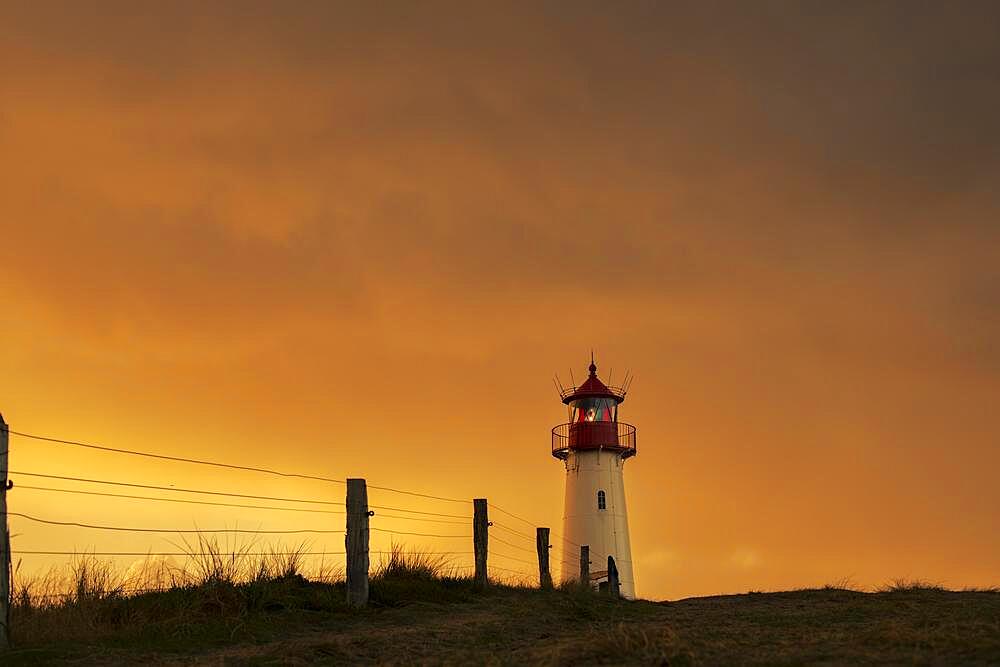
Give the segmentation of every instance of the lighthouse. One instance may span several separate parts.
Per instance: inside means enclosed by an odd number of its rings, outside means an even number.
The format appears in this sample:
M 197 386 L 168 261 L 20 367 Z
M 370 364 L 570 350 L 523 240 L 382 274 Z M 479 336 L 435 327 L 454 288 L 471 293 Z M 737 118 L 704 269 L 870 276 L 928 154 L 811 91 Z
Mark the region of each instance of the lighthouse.
M 562 402 L 567 405 L 569 421 L 552 428 L 552 455 L 564 462 L 566 473 L 563 535 L 565 539 L 563 563 L 564 580 L 579 578 L 572 563 L 578 562 L 579 546 L 589 546 L 592 577 L 605 577 L 609 555 L 613 557 L 619 573 L 620 590 L 623 597 L 634 598 L 635 590 L 623 474 L 624 462 L 636 454 L 636 428 L 618 420 L 618 410 L 628 390 L 628 377 L 621 386 L 608 386 L 598 378 L 597 367 L 592 358 L 587 379 L 579 386 L 559 387 Z

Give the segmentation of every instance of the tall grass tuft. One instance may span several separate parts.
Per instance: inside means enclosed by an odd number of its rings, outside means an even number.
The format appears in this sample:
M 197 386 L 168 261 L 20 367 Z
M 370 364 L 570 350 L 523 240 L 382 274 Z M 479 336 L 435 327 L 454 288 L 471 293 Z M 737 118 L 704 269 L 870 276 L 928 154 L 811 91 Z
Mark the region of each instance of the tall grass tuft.
M 444 555 L 421 552 L 407 552 L 401 545 L 393 544 L 390 548 L 389 554 L 383 556 L 381 560 L 376 566 L 373 574 L 374 578 L 382 579 L 389 578 L 417 578 L 430 579 L 439 578 L 451 568 L 451 559 Z
M 851 576 L 845 576 L 835 581 L 828 583 L 823 586 L 823 590 L 830 591 L 837 591 L 860 592 L 861 590 Z
M 373 574 L 370 578 L 370 595 L 373 606 L 397 606 L 415 600 L 431 602 L 452 602 L 470 599 L 473 593 L 471 577 L 461 576 L 451 560 L 445 555 L 406 551 L 401 545 L 392 544 L 389 553 L 375 566 Z
M 192 541 L 182 535 L 181 543 L 176 546 L 189 555 L 182 573 L 188 583 L 206 585 L 234 584 L 252 577 L 257 566 L 262 565 L 263 561 L 250 555 L 254 548 L 258 546 L 258 539 L 252 539 L 243 543 L 221 544 L 217 535 L 208 535 L 198 532 L 196 540 Z
M 940 584 L 914 579 L 897 578 L 878 588 L 876 592 L 885 593 L 914 592 L 941 592 L 945 590 Z

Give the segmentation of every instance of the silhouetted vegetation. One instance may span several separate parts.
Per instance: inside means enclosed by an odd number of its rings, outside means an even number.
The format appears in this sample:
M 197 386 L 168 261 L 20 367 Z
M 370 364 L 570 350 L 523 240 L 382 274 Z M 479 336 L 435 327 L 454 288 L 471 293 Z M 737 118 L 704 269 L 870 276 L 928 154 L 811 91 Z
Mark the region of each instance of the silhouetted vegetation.
M 844 663 L 931 663 L 994 664 L 1000 661 L 1000 593 L 995 589 L 953 592 L 925 582 L 894 581 L 872 594 L 853 590 L 844 581 L 821 589 L 696 598 L 671 602 L 617 601 L 571 586 L 543 592 L 518 581 L 505 581 L 482 592 L 444 557 L 406 552 L 399 547 L 373 567 L 370 608 L 349 610 L 340 570 L 322 567 L 307 578 L 301 573 L 305 549 L 263 554 L 246 549 L 224 552 L 215 541 L 203 539 L 187 547 L 194 556 L 181 568 L 152 559 L 122 574 L 93 557 L 80 556 L 67 572 L 18 583 L 12 613 L 14 649 L 4 657 L 7 664 L 56 662 L 128 664 L 169 660 L 216 663 L 319 662 L 543 664 Z

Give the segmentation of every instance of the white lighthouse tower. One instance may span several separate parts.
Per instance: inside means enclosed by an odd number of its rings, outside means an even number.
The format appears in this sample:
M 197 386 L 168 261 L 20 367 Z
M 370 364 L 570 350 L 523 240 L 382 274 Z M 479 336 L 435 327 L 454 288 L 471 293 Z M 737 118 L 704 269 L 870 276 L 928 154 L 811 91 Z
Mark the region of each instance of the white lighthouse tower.
M 618 421 L 618 406 L 624 401 L 628 386 L 627 380 L 621 387 L 608 387 L 597 376 L 597 367 L 592 358 L 587 380 L 579 386 L 560 389 L 561 399 L 569 408 L 569 422 L 552 428 L 552 455 L 565 463 L 566 477 L 563 534 L 563 580 L 578 579 L 579 546 L 589 546 L 591 570 L 594 576 L 605 575 L 609 556 L 613 557 L 619 573 L 620 590 L 623 597 L 634 598 L 635 590 L 623 475 L 624 462 L 636 454 L 635 426 Z

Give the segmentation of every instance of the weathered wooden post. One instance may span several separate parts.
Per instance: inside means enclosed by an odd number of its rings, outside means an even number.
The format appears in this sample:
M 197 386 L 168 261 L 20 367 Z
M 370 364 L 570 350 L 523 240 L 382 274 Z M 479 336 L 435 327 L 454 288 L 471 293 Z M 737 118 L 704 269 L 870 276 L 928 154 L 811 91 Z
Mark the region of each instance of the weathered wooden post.
M 12 485 L 8 481 L 8 459 L 9 439 L 8 426 L 0 414 L 0 649 L 10 648 L 9 626 L 11 591 L 11 559 L 7 509 L 7 492 Z
M 549 569 L 549 537 L 550 529 L 546 527 L 536 527 L 536 546 L 538 558 L 540 587 L 543 589 L 551 589 L 553 585 L 551 575 Z
M 610 596 L 614 599 L 620 598 L 620 588 L 619 573 L 613 556 L 608 555 L 608 568 L 607 572 L 608 578 L 608 589 Z
M 345 538 L 347 601 L 349 606 L 362 607 L 367 605 L 369 597 L 369 516 L 366 479 L 347 479 L 346 515 L 346 533 Z
M 580 547 L 580 585 L 586 590 L 590 590 L 590 560 L 589 545 L 584 545 Z
M 488 528 L 489 528 L 487 499 L 474 499 L 474 521 L 473 530 L 475 561 L 475 567 L 474 582 L 477 587 L 485 588 L 488 584 L 487 562 L 488 556 Z

